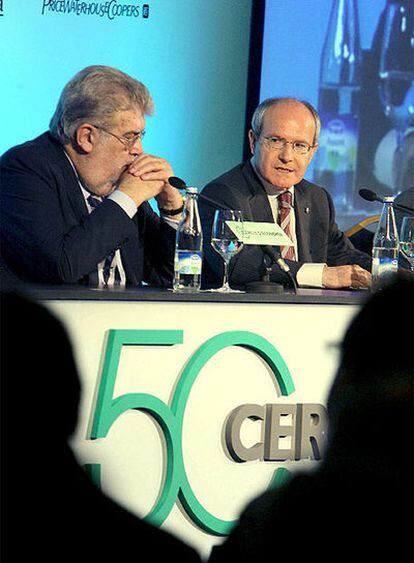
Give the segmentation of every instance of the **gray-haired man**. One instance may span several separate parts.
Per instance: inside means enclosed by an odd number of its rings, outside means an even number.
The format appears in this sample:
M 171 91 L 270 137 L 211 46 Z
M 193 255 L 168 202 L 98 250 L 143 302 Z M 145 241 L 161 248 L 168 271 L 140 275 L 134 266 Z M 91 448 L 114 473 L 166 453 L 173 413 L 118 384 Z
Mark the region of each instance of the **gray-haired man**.
M 154 284 L 168 285 L 172 277 L 175 225 L 182 209 L 182 197 L 167 182 L 174 173 L 166 160 L 143 152 L 142 141 L 145 131 L 145 115 L 152 115 L 153 104 L 150 94 L 143 84 L 114 68 L 103 66 L 90 66 L 77 73 L 64 88 L 50 123 L 50 130 L 39 137 L 9 150 L 0 160 L 1 183 L 0 198 L 2 257 L 8 267 L 23 280 L 56 283 L 73 283 L 84 281 L 139 284 L 143 281 Z M 147 201 L 156 198 L 163 220 L 152 210 Z

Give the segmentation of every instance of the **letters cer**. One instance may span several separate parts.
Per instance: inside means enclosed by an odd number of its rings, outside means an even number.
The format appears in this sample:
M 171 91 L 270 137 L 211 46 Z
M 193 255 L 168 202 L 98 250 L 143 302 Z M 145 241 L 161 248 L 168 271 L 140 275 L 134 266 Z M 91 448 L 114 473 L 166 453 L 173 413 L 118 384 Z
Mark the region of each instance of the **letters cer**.
M 266 461 L 281 461 L 307 459 L 320 460 L 326 442 L 327 416 L 325 407 L 320 404 L 285 404 L 281 403 L 264 405 L 250 404 L 241 405 L 231 412 L 226 421 L 224 431 L 225 444 L 229 454 L 234 461 L 241 462 L 250 461 L 260 459 Z M 246 447 L 241 441 L 240 432 L 242 424 L 246 419 L 262 421 L 261 441 L 250 447 Z

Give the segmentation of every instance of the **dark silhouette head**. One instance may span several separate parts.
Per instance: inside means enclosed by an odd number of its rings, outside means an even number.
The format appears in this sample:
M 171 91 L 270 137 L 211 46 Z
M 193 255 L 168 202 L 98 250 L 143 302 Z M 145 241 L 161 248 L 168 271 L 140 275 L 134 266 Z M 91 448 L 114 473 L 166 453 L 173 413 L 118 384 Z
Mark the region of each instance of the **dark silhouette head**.
M 328 450 L 327 458 L 345 456 L 352 451 L 354 460 L 369 460 L 374 470 L 373 458 L 377 460 L 376 470 L 407 471 L 412 462 L 413 406 L 413 385 L 414 363 L 413 343 L 414 279 L 405 278 L 394 282 L 368 299 L 349 326 L 342 341 L 340 365 L 328 399 L 328 411 L 330 423 L 331 446 Z
M 53 447 L 66 444 L 76 425 L 80 395 L 80 383 L 73 356 L 71 345 L 63 325 L 44 307 L 16 294 L 10 293 L 3 293 L 0 298 L 1 314 L 1 401 L 2 419 L 10 433 L 27 446 L 36 441 L 36 448 L 46 447 L 53 443 Z
M 76 460 L 68 443 L 68 439 L 75 429 L 80 395 L 80 384 L 69 340 L 63 325 L 43 306 L 18 295 L 1 294 L 1 353 L 2 359 L 1 382 L 1 478 L 0 559 L 12 563 L 35 559 L 48 563 L 62 560 L 77 561 L 128 561 L 132 560 L 162 562 L 170 558 L 185 563 L 201 563 L 198 554 L 173 536 L 144 522 L 113 502 L 94 486 Z
M 213 551 L 209 563 L 225 563 L 233 559 L 243 563 L 254 561 L 307 560 L 329 563 L 336 560 L 376 562 L 413 562 L 413 479 L 412 466 L 413 400 L 412 396 L 414 284 L 412 279 L 398 281 L 370 297 L 351 322 L 342 341 L 340 365 L 329 396 L 330 439 L 324 460 L 314 471 L 299 471 L 283 486 L 268 490 L 249 505 L 227 540 Z

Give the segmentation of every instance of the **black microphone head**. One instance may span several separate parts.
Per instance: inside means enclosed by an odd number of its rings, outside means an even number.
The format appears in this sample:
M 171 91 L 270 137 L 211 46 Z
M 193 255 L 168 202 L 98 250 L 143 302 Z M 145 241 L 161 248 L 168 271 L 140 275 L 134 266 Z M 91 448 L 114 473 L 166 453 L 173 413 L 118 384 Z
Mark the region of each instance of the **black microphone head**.
M 174 177 L 168 177 L 168 183 L 173 187 L 177 189 L 181 190 L 186 188 L 186 183 L 181 178 L 172 176 Z
M 359 190 L 359 194 L 364 200 L 373 202 L 374 201 L 381 201 L 378 197 L 376 193 L 369 189 L 363 188 Z

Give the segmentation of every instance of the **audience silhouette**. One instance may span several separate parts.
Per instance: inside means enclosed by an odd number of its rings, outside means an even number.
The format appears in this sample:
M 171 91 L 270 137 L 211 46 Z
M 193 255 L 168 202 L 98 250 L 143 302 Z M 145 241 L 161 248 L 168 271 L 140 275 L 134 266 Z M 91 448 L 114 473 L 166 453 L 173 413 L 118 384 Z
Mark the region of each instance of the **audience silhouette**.
M 208 563 L 272 561 L 315 561 L 322 563 L 340 560 L 367 563 L 413 562 L 413 556 L 413 369 L 414 361 L 413 342 L 414 282 L 410 278 L 398 280 L 369 298 L 351 323 L 342 341 L 340 364 L 327 402 L 330 430 L 327 450 L 319 468 L 313 472 L 296 474 L 284 487 L 266 492 L 249 504 L 242 514 L 239 523 L 222 545 L 214 547 Z
M 63 325 L 44 307 L 18 295 L 3 293 L 1 297 L 1 459 L 1 549 L 2 561 L 19 562 L 38 560 L 44 563 L 61 561 L 132 562 L 157 561 L 201 562 L 197 552 L 172 535 L 152 526 L 128 512 L 107 497 L 93 485 L 84 471 L 78 464 L 68 444 L 68 440 L 76 426 L 81 387 L 70 344 Z

